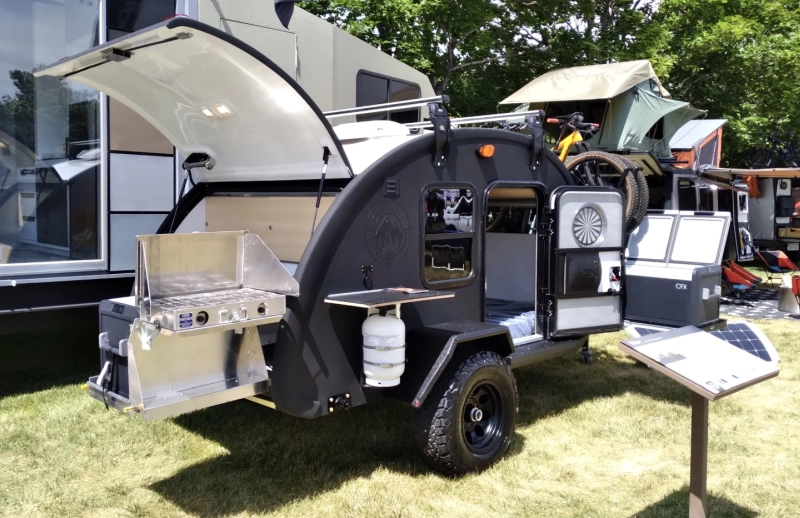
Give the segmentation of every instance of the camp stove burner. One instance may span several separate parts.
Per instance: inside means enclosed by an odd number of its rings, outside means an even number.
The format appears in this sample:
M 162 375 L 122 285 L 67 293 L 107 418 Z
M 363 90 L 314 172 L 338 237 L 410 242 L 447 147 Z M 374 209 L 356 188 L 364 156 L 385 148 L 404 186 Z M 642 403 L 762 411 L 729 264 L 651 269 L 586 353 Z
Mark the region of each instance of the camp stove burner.
M 236 322 L 243 322 L 283 314 L 285 310 L 285 296 L 251 288 L 243 288 L 216 292 L 182 295 L 152 300 L 152 314 L 150 321 L 158 320 L 161 327 L 174 331 L 192 329 Z
M 157 329 L 180 334 L 202 330 L 220 332 L 279 321 L 286 310 L 286 295 L 296 295 L 298 290 L 296 281 L 258 237 L 245 231 L 138 236 L 138 252 L 135 300 L 140 310 L 140 319 Z

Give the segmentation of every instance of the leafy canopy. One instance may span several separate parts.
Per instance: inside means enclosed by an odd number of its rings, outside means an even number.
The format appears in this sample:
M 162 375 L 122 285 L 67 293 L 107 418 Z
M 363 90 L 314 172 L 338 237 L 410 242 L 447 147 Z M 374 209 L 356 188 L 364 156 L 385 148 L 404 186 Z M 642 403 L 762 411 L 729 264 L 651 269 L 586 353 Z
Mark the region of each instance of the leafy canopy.
M 713 118 L 727 118 L 724 161 L 741 165 L 749 148 L 760 146 L 768 133 L 788 135 L 800 122 L 800 5 L 794 0 L 501 0 L 308 0 L 300 5 L 426 74 L 437 93 L 448 93 L 453 98 L 448 110 L 457 115 L 472 115 L 497 111 L 497 102 L 542 73 L 557 68 L 638 59 L 649 59 L 673 98 L 689 101 Z

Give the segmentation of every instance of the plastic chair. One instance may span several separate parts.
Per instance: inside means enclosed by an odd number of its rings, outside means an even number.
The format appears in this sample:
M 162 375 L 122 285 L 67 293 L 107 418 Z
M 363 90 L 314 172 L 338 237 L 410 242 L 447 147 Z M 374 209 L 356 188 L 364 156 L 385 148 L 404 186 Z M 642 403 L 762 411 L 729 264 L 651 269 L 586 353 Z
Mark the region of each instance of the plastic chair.
M 800 305 L 800 276 L 793 276 L 792 279 L 792 291 L 794 295 L 798 302 L 799 307 Z
M 763 282 L 763 279 L 752 273 L 737 263 L 731 260 L 725 260 L 722 264 L 739 276 L 748 281 L 753 285 L 757 285 Z
M 722 277 L 726 284 L 734 299 L 741 302 L 746 294 L 747 296 L 755 287 L 757 283 L 751 279 L 745 277 L 733 270 L 727 265 L 722 265 Z M 761 280 L 759 277 L 759 283 Z
M 793 273 L 798 270 L 797 266 L 781 251 L 756 251 L 756 253 L 761 260 L 766 276 L 771 283 L 773 276 L 777 276 L 781 277 L 787 273 Z

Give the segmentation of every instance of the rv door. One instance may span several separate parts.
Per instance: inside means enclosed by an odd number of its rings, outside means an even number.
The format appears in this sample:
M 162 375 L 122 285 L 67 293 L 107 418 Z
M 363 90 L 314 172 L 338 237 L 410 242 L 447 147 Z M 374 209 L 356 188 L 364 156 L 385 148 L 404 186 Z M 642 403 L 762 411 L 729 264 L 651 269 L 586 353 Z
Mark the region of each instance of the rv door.
M 540 226 L 540 256 L 547 259 L 540 264 L 541 294 L 537 317 L 541 331 L 546 339 L 587 334 L 621 329 L 623 325 L 623 297 L 622 289 L 625 236 L 624 196 L 619 190 L 608 187 L 581 187 L 569 186 L 556 189 L 551 195 L 549 212 Z

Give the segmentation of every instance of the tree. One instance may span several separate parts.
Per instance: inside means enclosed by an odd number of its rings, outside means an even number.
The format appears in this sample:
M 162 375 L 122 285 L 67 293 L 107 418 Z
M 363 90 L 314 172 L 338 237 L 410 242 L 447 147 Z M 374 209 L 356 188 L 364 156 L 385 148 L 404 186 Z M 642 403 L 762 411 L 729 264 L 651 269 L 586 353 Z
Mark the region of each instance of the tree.
M 660 7 L 657 20 L 673 37 L 655 53 L 668 55 L 671 64 L 662 78 L 674 98 L 690 101 L 694 106 L 709 110 L 709 117 L 727 118 L 724 161 L 728 164 L 742 166 L 750 148 L 762 146 L 768 133 L 789 134 L 795 131 L 800 123 L 800 81 L 800 11 L 796 1 L 778 0 L 664 0 Z
M 495 111 L 499 101 L 535 77 L 553 68 L 623 59 L 639 59 L 663 35 L 649 23 L 653 13 L 652 1 L 623 2 L 612 0 L 514 0 L 503 2 L 487 0 L 320 0 L 304 2 L 301 6 L 428 75 L 436 93 L 451 93 L 450 113 L 466 115 Z

